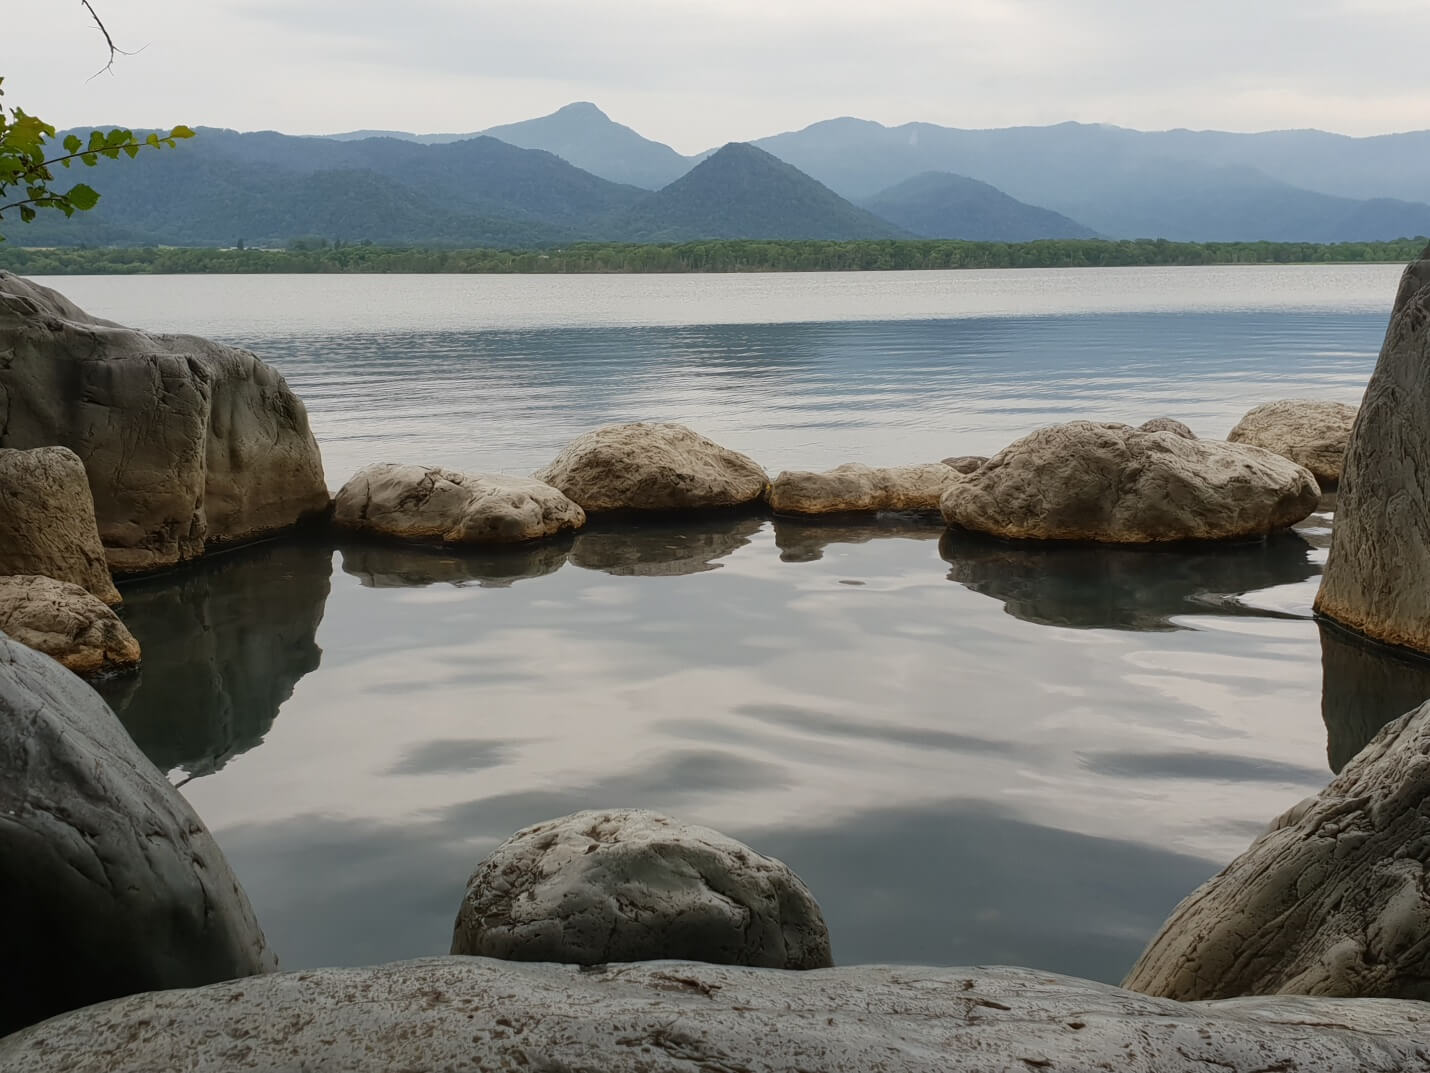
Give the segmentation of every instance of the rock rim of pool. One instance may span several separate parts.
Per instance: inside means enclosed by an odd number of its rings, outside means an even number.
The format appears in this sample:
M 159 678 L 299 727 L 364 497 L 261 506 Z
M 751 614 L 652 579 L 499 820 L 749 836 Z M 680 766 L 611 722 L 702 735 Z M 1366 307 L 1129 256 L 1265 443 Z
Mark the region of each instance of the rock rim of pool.
M 81 586 L 38 575 L 0 575 L 0 633 L 56 660 L 67 669 L 87 678 L 133 671 L 138 667 L 142 655 L 138 641 L 110 607 Z
M 769 495 L 770 510 L 776 515 L 810 516 L 889 512 L 937 512 L 942 494 L 963 476 L 957 469 L 943 462 L 891 467 L 874 467 L 858 463 L 847 463 L 823 472 L 781 471 L 772 483 Z

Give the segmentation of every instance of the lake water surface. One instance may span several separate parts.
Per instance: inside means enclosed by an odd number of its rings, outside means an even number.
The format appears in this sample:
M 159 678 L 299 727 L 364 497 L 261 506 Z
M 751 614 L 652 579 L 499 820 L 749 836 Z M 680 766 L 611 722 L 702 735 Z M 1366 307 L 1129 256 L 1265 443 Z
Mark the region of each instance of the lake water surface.
M 124 587 L 127 620 L 145 647 L 143 676 L 108 692 L 145 751 L 171 773 L 223 844 L 286 967 L 363 963 L 445 951 L 464 882 L 478 859 L 517 828 L 584 807 L 645 805 L 718 828 L 792 864 L 823 904 L 839 962 L 1020 963 L 1117 982 L 1175 902 L 1242 850 L 1269 820 L 1321 786 L 1382 722 L 1430 696 L 1430 671 L 1321 631 L 1309 615 L 1333 518 L 1323 511 L 1294 532 L 1261 544 L 1173 551 L 1025 548 L 949 535 L 929 521 L 892 517 L 861 527 L 733 518 L 681 525 L 605 526 L 517 553 L 481 554 L 274 541 Z M 994 450 L 1041 424 L 1079 417 L 1138 422 L 1165 413 L 1219 438 L 1256 402 L 1297 395 L 1357 402 L 1380 346 L 1399 267 L 1312 267 L 665 277 L 83 277 L 49 281 L 95 314 L 151 328 L 202 333 L 257 350 L 305 397 L 334 488 L 362 464 L 385 459 L 527 473 L 577 433 L 612 420 L 678 419 L 778 469 L 913 462 Z

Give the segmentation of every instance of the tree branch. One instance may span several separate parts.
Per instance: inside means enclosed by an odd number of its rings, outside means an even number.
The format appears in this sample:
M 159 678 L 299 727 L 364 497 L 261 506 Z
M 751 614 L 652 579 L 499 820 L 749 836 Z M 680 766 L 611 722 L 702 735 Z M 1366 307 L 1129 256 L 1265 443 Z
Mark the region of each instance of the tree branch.
M 108 61 L 101 69 L 91 76 L 90 80 L 104 73 L 112 72 L 113 65 L 118 55 L 131 55 L 135 54 L 118 48 L 104 23 L 95 10 L 89 0 L 80 0 L 82 7 L 87 10 L 96 26 L 104 37 L 108 51 Z

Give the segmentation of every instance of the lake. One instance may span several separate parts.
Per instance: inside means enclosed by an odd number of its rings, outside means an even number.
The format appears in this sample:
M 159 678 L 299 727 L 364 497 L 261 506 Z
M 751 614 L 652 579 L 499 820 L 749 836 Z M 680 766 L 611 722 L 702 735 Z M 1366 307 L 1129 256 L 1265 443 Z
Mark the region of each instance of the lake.
M 463 553 L 291 540 L 269 542 L 124 586 L 126 619 L 145 647 L 143 675 L 105 690 L 138 742 L 185 792 L 225 848 L 286 968 L 363 963 L 444 952 L 465 881 L 480 857 L 517 828 L 585 807 L 647 806 L 715 827 L 793 865 L 825 908 L 837 962 L 1019 963 L 1117 982 L 1175 903 L 1242 850 L 1271 819 L 1321 787 L 1381 724 L 1430 696 L 1430 670 L 1319 628 L 1310 612 L 1333 521 L 1330 503 L 1295 531 L 1255 545 L 1154 551 L 1014 546 L 948 534 L 930 520 L 888 516 L 862 526 L 734 517 L 679 524 L 595 526 L 575 537 L 510 553 Z M 278 367 L 307 403 L 334 489 L 362 464 L 392 460 L 529 473 L 581 431 L 616 420 L 677 419 L 778 469 L 917 462 L 995 450 L 1041 424 L 1081 417 L 1135 422 L 1166 414 L 1219 438 L 1254 404 L 1286 396 L 1358 401 L 1383 336 L 1400 267 L 1373 265 L 748 276 L 75 277 L 47 280 L 95 314 L 154 329 L 197 332 L 254 349 Z

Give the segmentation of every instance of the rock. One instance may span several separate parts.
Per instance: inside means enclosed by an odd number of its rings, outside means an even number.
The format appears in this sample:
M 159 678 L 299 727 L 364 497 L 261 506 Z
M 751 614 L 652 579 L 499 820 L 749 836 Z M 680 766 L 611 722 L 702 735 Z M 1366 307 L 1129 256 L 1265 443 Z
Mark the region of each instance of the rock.
M 1251 446 L 1138 431 L 1128 426 L 1081 421 L 1042 428 L 1001 451 L 984 466 L 950 486 L 939 506 L 948 525 L 1004 538 L 1124 543 L 1237 540 L 1262 536 L 1300 521 L 1316 508 L 1320 491 L 1308 471 L 1268 451 Z
M 783 471 L 775 478 L 769 496 L 770 507 L 778 515 L 812 515 L 866 513 L 882 511 L 937 511 L 943 491 L 963 477 L 960 472 L 943 463 L 877 468 L 855 463 L 849 463 L 825 472 Z
M 1196 435 L 1185 423 L 1166 416 L 1150 419 L 1139 426 L 1139 431 L 1148 432 L 1166 431 L 1186 439 L 1198 439 Z
M 211 546 L 249 541 L 326 512 L 330 502 L 305 409 L 278 373 L 249 352 L 191 336 L 150 334 L 89 316 L 54 291 L 6 272 L 0 274 L 0 400 L 0 447 L 30 448 L 58 444 L 71 448 L 84 463 L 109 564 L 116 571 L 149 571 L 192 558 Z
M 611 1073 L 797 1073 L 1022 1073 L 1115 1070 L 1119 1073 L 1291 1073 L 1396 1073 L 1424 1069 L 1430 1009 L 1420 1003 L 1280 997 L 1186 1004 L 1133 994 L 1110 986 L 1026 969 L 857 966 L 801 972 L 675 962 L 587 968 L 456 957 L 415 960 L 374 967 L 320 969 L 130 998 L 76 1012 L 0 1041 L 0 1073 L 151 1073 L 156 1070 L 220 1073 L 235 1069 L 316 1073 L 393 1073 L 398 1070 L 554 1070 Z
M 63 447 L 42 447 L 30 450 L 0 448 L 0 575 L 40 575 L 79 585 L 107 604 L 118 604 L 122 600 L 113 583 L 98 532 L 94 507 L 83 466 L 73 451 Z M 4 386 L 0 380 L 0 405 L 5 401 Z M 4 374 L 4 366 L 0 364 L 0 379 Z
M 987 456 L 969 455 L 963 456 L 952 456 L 941 460 L 941 464 L 948 466 L 960 473 L 971 473 L 988 461 Z
M 1322 792 L 1287 811 L 1239 857 L 1180 904 L 1135 965 L 1123 986 L 1149 994 L 1185 1000 L 1273 994 L 1430 999 L 1430 707 L 1430 701 L 1387 726 Z
M 435 467 L 386 463 L 365 467 L 344 485 L 336 498 L 334 522 L 342 528 L 381 537 L 417 543 L 466 544 L 512 544 L 532 541 L 582 527 L 587 519 L 583 510 L 554 487 L 532 479 L 498 474 L 462 473 Z
M 746 456 L 723 447 L 684 426 L 672 423 L 634 423 L 608 426 L 583 435 L 571 442 L 550 465 L 533 476 L 557 488 L 588 512 L 633 511 L 677 511 L 730 508 L 756 504 L 764 500 L 770 483 L 762 467 Z
M 138 642 L 108 605 L 78 585 L 36 575 L 0 575 L 0 631 L 17 642 L 51 657 L 76 674 L 91 677 L 133 670 L 138 666 L 141 654 Z
M 1248 412 L 1227 436 L 1229 442 L 1247 443 L 1270 450 L 1308 469 L 1322 486 L 1335 486 L 1342 477 L 1343 461 L 1357 412 L 1356 407 L 1337 402 L 1306 400 L 1281 400 L 1260 405 Z
M 5 921 L 5 971 L 0 980 L 0 1035 L 65 1010 L 140 991 L 193 986 L 269 971 L 277 966 L 247 900 L 216 844 L 190 806 L 142 754 L 94 690 L 50 659 L 0 635 L 0 910 Z
M 1430 654 L 1430 489 L 1430 250 L 1428 246 L 1421 260 L 1406 268 L 1377 366 L 1370 380 L 1346 455 L 1329 558 L 1315 605 L 1316 610 L 1350 629 L 1380 641 Z
M 828 932 L 818 905 L 806 887 L 787 866 L 711 829 L 684 824 L 647 810 L 584 811 L 519 831 L 482 861 L 471 878 L 454 929 L 451 953 L 584 965 L 675 958 L 717 963 L 809 970 L 832 964 Z

